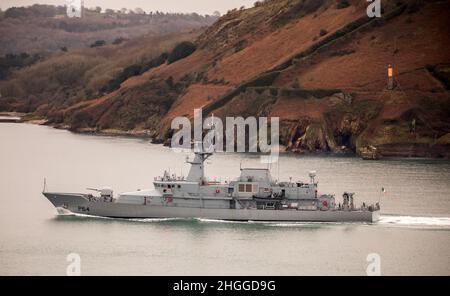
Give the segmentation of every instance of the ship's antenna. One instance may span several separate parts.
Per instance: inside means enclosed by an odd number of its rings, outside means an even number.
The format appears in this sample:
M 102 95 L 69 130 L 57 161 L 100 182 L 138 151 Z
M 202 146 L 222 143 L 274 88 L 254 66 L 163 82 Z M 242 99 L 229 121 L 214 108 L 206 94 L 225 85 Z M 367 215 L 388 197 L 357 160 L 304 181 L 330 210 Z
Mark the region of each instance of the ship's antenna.
M 278 174 L 277 178 L 277 181 L 279 181 L 280 177 L 280 159 L 278 159 L 277 167 L 278 169 L 277 176 Z
M 46 191 L 46 186 L 47 188 L 46 183 L 46 179 L 44 176 L 43 190 L 42 192 L 45 193 Z
M 207 152 L 215 152 L 215 148 L 214 146 L 216 141 L 215 124 L 214 118 L 214 114 L 212 112 L 211 117 L 211 121 L 209 125 L 211 129 L 214 133 L 213 138 L 210 142 L 210 146 L 207 148 Z

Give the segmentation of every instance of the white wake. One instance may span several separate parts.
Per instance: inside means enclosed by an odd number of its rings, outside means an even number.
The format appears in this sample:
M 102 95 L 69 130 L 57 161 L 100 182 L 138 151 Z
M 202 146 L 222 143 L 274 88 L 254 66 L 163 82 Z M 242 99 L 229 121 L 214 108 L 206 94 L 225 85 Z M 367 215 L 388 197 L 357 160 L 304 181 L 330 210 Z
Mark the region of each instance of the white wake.
M 388 215 L 384 216 L 381 216 L 378 223 L 383 225 L 414 226 L 427 226 L 446 227 L 450 227 L 450 217 L 429 217 L 407 216 L 395 216 Z
M 254 224 L 279 227 L 305 227 L 317 225 L 354 225 L 387 226 L 410 227 L 427 227 L 450 228 L 450 217 L 436 217 L 396 215 L 382 215 L 379 221 L 374 223 L 358 222 L 288 222 L 280 222 L 275 221 L 271 222 L 257 221 L 238 221 L 214 219 L 210 219 L 198 218 L 194 219 L 180 218 L 137 218 L 133 219 L 115 218 L 102 217 L 83 214 L 67 213 L 60 213 L 60 216 L 74 216 L 82 218 L 107 219 L 147 223 L 152 223 L 178 221 L 196 221 L 200 223 L 209 223 L 214 224 L 214 223 L 237 224 Z

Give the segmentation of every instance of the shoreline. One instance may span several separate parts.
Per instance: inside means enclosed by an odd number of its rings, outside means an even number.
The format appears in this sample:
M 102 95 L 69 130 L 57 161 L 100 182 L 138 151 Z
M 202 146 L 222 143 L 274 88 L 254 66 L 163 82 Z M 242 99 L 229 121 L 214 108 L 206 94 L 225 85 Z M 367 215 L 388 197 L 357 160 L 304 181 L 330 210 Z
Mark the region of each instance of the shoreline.
M 66 130 L 74 134 L 98 136 L 111 137 L 118 137 L 140 139 L 148 140 L 153 144 L 162 145 L 169 148 L 168 141 L 154 141 L 149 130 L 144 130 L 126 131 L 115 129 L 98 130 L 94 128 L 84 128 L 76 130 L 71 130 L 69 126 L 61 125 L 49 124 L 47 119 L 41 118 L 40 119 L 32 118 L 26 119 L 29 114 L 14 112 L 0 112 L 0 119 L 0 123 L 24 123 L 47 126 L 57 129 Z M 405 144 L 397 143 L 399 144 L 387 144 L 391 147 L 400 147 L 401 152 L 397 151 L 395 148 L 387 153 L 382 155 L 382 159 L 409 159 L 416 158 L 434 160 L 450 160 L 450 153 L 445 156 L 433 156 L 433 151 L 428 149 L 425 153 L 418 155 L 409 149 L 405 149 Z M 357 153 L 350 150 L 338 152 L 328 151 L 287 151 L 285 146 L 281 145 L 282 149 L 280 149 L 280 154 L 296 156 L 298 155 L 319 156 L 338 156 L 363 158 Z M 418 145 L 416 144 L 406 144 L 413 147 Z M 3 116 L 5 121 L 1 120 L 2 115 Z M 8 117 L 14 118 L 8 121 Z

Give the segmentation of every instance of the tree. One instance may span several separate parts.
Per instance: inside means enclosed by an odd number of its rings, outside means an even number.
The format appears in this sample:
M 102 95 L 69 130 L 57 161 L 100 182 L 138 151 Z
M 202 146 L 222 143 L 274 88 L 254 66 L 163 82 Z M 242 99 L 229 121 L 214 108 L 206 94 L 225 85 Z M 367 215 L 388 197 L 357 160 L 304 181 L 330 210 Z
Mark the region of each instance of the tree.
M 22 7 L 12 7 L 8 9 L 5 12 L 4 16 L 7 18 L 16 18 L 23 17 L 27 16 L 26 8 Z
M 120 44 L 126 40 L 126 39 L 122 37 L 119 37 L 115 39 L 114 40 L 112 43 L 113 45 L 117 45 Z
M 337 9 L 342 9 L 348 7 L 350 5 L 347 0 L 339 0 L 339 1 L 336 6 L 337 6 Z
M 216 10 L 216 11 L 213 12 L 213 16 L 218 17 L 222 16 L 221 15 L 221 13 L 220 12 Z
M 168 58 L 168 63 L 170 64 L 176 61 L 184 58 L 190 55 L 196 50 L 196 46 L 192 42 L 186 41 L 184 41 L 175 46 L 175 47 L 169 55 Z
M 137 14 L 145 14 L 145 11 L 141 8 L 137 7 L 139 8 L 135 8 L 134 12 Z
M 96 41 L 90 45 L 91 48 L 98 47 L 102 46 L 106 44 L 106 41 L 104 40 L 98 40 Z
M 39 17 L 52 17 L 59 13 L 57 7 L 50 5 L 45 5 L 35 4 L 27 8 L 31 15 L 33 15 Z

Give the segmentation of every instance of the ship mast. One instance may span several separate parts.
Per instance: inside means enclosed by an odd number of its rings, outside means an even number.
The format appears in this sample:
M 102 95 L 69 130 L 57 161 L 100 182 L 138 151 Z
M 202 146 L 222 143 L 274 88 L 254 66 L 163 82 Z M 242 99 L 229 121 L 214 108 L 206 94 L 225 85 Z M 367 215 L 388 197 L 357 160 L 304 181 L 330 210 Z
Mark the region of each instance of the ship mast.
M 187 177 L 187 181 L 196 182 L 203 184 L 205 180 L 204 171 L 204 163 L 213 153 L 215 149 L 214 144 L 211 140 L 210 145 L 205 152 L 204 146 L 202 141 L 194 141 L 194 156 L 193 160 L 186 159 L 186 163 L 192 164 Z M 211 119 L 211 130 L 214 131 L 215 129 L 214 114 L 212 114 Z
M 187 177 L 187 181 L 195 182 L 199 182 L 201 184 L 205 181 L 204 176 L 204 163 L 207 159 L 209 157 L 214 153 L 210 152 L 205 152 L 203 149 L 203 143 L 201 142 L 195 142 L 194 145 L 194 156 L 193 160 L 186 160 L 187 163 L 191 164 L 191 168 L 190 169 Z

